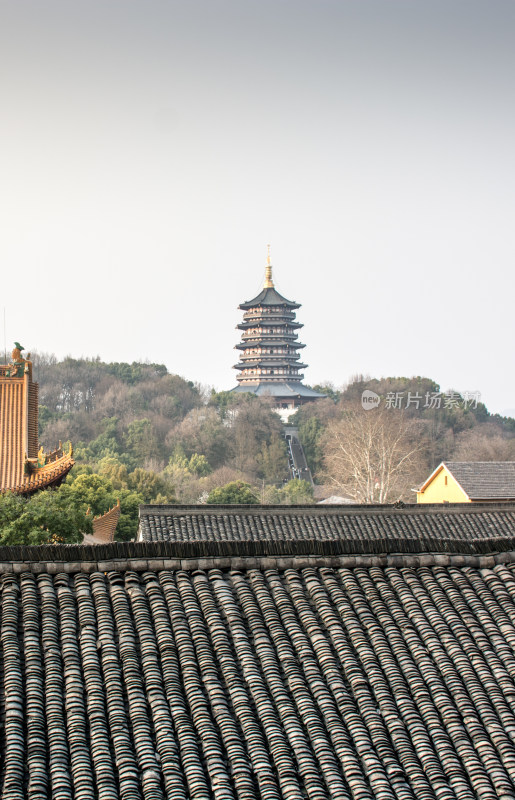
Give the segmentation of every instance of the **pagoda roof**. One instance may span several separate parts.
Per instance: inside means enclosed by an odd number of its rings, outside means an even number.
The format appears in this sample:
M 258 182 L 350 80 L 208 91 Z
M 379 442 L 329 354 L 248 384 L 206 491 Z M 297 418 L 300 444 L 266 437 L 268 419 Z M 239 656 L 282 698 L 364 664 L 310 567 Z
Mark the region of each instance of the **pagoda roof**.
M 278 327 L 278 326 L 296 329 L 304 327 L 303 323 L 299 323 L 293 320 L 286 320 L 283 318 L 275 319 L 265 318 L 267 319 L 245 320 L 236 326 L 237 328 L 242 330 L 255 327 L 258 325 L 262 327 Z
M 300 308 L 300 304 L 296 303 L 285 298 L 273 287 L 266 287 L 253 299 L 239 305 L 239 308 L 243 310 L 261 306 L 278 306 L 283 305 L 289 308 L 294 309 Z
M 281 340 L 277 339 L 266 343 L 266 346 L 287 346 L 291 347 L 296 350 L 297 349 L 304 348 L 306 345 L 302 343 L 294 342 L 296 343 L 286 340 Z M 245 340 L 235 345 L 235 349 L 239 349 L 244 350 L 250 347 L 256 346 L 256 343 L 252 343 L 251 341 Z
M 287 398 L 301 397 L 313 399 L 326 397 L 325 395 L 294 381 L 286 382 L 268 382 L 262 381 L 254 384 L 239 385 L 230 390 L 234 392 L 255 394 L 257 396 L 267 396 Z

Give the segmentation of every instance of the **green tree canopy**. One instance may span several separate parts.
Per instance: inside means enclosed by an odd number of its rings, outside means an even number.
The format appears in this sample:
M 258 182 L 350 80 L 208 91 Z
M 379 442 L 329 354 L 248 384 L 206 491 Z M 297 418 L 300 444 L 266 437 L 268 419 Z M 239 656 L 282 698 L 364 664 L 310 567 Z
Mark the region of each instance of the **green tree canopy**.
M 289 481 L 280 491 L 286 504 L 296 505 L 301 504 L 308 504 L 313 503 L 313 486 L 307 481 L 296 478 Z
M 209 494 L 207 500 L 207 504 L 258 504 L 258 499 L 250 484 L 240 481 L 233 481 L 224 486 L 213 489 Z
M 95 473 L 88 475 L 84 474 L 80 475 L 69 483 L 67 482 L 60 487 L 59 491 L 65 499 L 68 506 L 81 513 L 85 513 L 89 508 L 91 517 L 101 515 L 114 506 L 120 499 L 121 513 L 115 536 L 115 540 L 127 540 L 135 537 L 137 531 L 139 506 L 145 502 L 143 495 L 133 490 L 125 488 L 115 489 L 110 480 L 101 475 Z
M 136 468 L 128 477 L 128 488 L 142 497 L 145 503 L 150 503 L 159 497 L 161 502 L 170 503 L 176 502 L 176 500 L 173 488 L 163 477 L 154 472 L 140 468 Z
M 151 458 L 155 453 L 157 449 L 157 442 L 151 421 L 147 418 L 135 420 L 129 425 L 125 439 L 125 443 L 128 451 L 136 460 L 138 464 L 142 464 L 147 458 Z
M 82 533 L 90 533 L 92 529 L 91 517 L 86 516 L 85 509 L 71 506 L 61 491 L 49 489 L 38 492 L 26 498 L 7 492 L 0 495 L 0 545 L 32 545 L 50 543 L 67 543 L 82 542 Z

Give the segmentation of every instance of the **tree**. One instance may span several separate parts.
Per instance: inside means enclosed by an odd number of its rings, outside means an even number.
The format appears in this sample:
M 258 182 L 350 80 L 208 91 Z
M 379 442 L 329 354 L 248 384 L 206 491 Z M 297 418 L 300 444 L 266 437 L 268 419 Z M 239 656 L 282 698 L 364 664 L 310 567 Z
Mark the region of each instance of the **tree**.
M 7 492 L 0 495 L 0 545 L 30 545 L 50 543 L 68 543 L 81 542 L 83 533 L 91 533 L 91 519 L 86 516 L 85 510 L 71 506 L 59 490 L 47 489 L 36 493 L 27 498 Z
M 157 442 L 153 429 L 151 421 L 147 418 L 134 420 L 129 426 L 125 438 L 126 446 L 129 452 L 138 464 L 142 464 L 145 460 L 153 457 L 158 449 Z
M 115 541 L 128 541 L 134 539 L 137 532 L 139 521 L 139 507 L 144 501 L 142 496 L 136 493 L 126 489 L 122 489 L 118 494 L 121 508 L 121 512 L 116 529 L 115 536 Z
M 323 442 L 325 473 L 326 480 L 341 493 L 360 503 L 383 503 L 412 498 L 410 491 L 427 473 L 427 465 L 424 458 L 425 441 L 416 421 L 410 420 L 402 412 L 386 409 L 365 410 L 355 408 L 345 412 L 340 421 L 332 423 L 328 426 Z
M 332 383 L 325 383 L 323 384 L 318 384 L 312 387 L 313 390 L 325 395 L 334 403 L 338 403 L 341 397 L 341 391 L 337 390 Z
M 110 417 L 102 420 L 101 427 L 101 432 L 89 445 L 87 449 L 87 454 L 89 458 L 97 459 L 106 457 L 116 457 L 120 451 L 117 435 L 118 417 Z
M 280 491 L 284 503 L 294 505 L 313 503 L 313 487 L 309 482 L 298 478 L 294 478 L 287 483 Z
M 207 459 L 203 454 L 193 453 L 188 462 L 187 468 L 190 473 L 198 477 L 204 477 L 210 474 L 212 470 Z
M 176 500 L 173 488 L 163 477 L 154 472 L 148 471 L 141 468 L 136 468 L 128 477 L 128 488 L 142 497 L 145 503 L 150 503 L 156 500 L 159 495 L 161 502 L 170 503 L 174 503 Z
M 280 483 L 285 479 L 288 473 L 288 459 L 285 441 L 277 435 L 272 438 L 270 444 L 263 442 L 260 453 L 258 453 L 257 458 L 260 476 L 268 483 Z
M 166 438 L 166 445 L 171 453 L 176 452 L 178 447 L 189 458 L 195 453 L 204 455 L 211 466 L 216 468 L 224 463 L 227 457 L 229 442 L 228 430 L 224 425 L 218 413 L 214 408 L 207 407 L 199 409 L 194 409 L 188 413 L 181 423 L 172 429 Z
M 503 434 L 502 429 L 493 423 L 485 423 L 460 433 L 456 438 L 456 446 L 451 459 L 457 461 L 510 461 L 515 460 L 515 438 L 509 434 Z
M 213 489 L 209 494 L 207 500 L 207 504 L 258 504 L 258 499 L 250 484 L 240 481 L 233 481 L 224 486 Z
M 232 444 L 229 465 L 238 470 L 249 475 L 254 479 L 258 476 L 260 466 L 259 457 L 263 455 L 262 449 L 263 445 L 269 446 L 275 438 L 281 438 L 282 424 L 278 415 L 273 412 L 267 399 L 254 398 L 244 395 L 238 404 L 229 429 Z M 286 467 L 286 455 L 284 461 Z
M 89 509 L 92 515 L 99 515 L 104 513 L 116 503 L 117 499 L 111 482 L 106 478 L 100 475 L 94 473 L 92 474 L 82 474 L 75 478 L 73 475 L 71 481 L 67 481 L 61 486 L 59 491 L 64 498 L 67 499 L 71 507 L 83 510 Z
M 126 488 L 115 489 L 109 479 L 94 473 L 80 475 L 70 482 L 65 482 L 57 492 L 63 497 L 67 507 L 83 514 L 89 509 L 91 517 L 103 514 L 120 500 L 121 512 L 115 535 L 115 540 L 126 540 L 134 538 L 138 525 L 139 505 L 144 504 L 144 497 L 139 493 Z
M 229 391 L 224 391 L 216 392 L 213 388 L 209 400 L 209 405 L 215 407 L 223 420 L 228 416 L 228 411 L 238 406 L 243 400 L 250 401 L 256 400 L 256 396 L 251 393 L 245 393 Z
M 303 448 L 307 462 L 314 476 L 320 470 L 322 463 L 323 456 L 320 445 L 320 442 L 323 430 L 323 425 L 319 418 L 313 416 L 303 421 L 299 425 L 299 438 Z
M 115 457 L 111 456 L 107 456 L 98 461 L 98 473 L 109 480 L 115 490 L 128 487 L 128 471 L 125 465 Z

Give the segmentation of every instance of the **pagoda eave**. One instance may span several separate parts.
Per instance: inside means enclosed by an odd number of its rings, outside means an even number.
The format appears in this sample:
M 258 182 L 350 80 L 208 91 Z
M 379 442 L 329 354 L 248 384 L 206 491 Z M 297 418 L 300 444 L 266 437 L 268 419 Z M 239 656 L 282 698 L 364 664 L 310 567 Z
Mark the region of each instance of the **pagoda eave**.
M 295 330 L 305 326 L 301 323 L 280 319 L 273 321 L 268 318 L 265 320 L 251 320 L 245 321 L 237 325 L 235 329 L 245 330 L 249 328 L 261 327 L 262 328 L 275 328 L 277 327 L 294 329 Z
M 268 369 L 293 369 L 295 370 L 307 368 L 307 365 L 293 360 L 288 362 L 284 361 L 270 362 L 272 361 L 256 361 L 248 360 L 239 362 L 233 367 L 236 369 L 245 369 L 258 367 Z
M 303 349 L 306 345 L 302 343 L 293 342 L 285 341 L 277 341 L 271 340 L 266 342 L 266 347 L 289 347 L 293 349 Z M 253 341 L 245 340 L 234 346 L 234 349 L 245 350 L 255 346 L 252 342 Z

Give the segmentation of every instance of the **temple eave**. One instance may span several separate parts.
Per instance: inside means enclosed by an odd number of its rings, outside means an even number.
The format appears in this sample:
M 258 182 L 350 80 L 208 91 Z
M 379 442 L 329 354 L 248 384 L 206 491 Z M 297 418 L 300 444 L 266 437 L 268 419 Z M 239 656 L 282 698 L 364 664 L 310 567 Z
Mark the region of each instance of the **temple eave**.
M 16 494 L 30 494 L 41 489 L 55 487 L 62 482 L 74 465 L 74 460 L 69 454 L 65 454 L 60 458 L 35 469 L 35 470 L 24 476 L 24 479 L 16 485 L 4 488 Z

